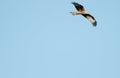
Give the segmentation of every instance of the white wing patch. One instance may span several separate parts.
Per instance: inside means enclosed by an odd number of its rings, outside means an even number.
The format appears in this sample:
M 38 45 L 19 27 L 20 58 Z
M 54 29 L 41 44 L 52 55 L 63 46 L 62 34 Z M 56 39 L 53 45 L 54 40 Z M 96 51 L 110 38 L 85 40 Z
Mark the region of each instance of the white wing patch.
M 92 23 L 96 22 L 95 21 L 92 17 L 88 16 L 86 18 Z

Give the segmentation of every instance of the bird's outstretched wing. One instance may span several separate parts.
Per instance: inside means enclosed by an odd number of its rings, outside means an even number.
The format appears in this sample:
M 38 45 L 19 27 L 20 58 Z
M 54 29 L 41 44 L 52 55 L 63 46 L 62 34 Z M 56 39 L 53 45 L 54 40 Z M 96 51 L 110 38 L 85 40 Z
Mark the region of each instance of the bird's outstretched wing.
M 81 14 L 90 21 L 93 25 L 94 26 L 98 25 L 97 24 L 96 20 L 95 19 L 92 15 L 88 14 Z
M 80 15 L 81 14 L 82 15 L 90 21 L 93 25 L 94 27 L 95 25 L 96 27 L 97 23 L 94 17 L 87 12 L 82 5 L 75 2 L 72 2 L 72 3 L 78 11 L 79 12 L 70 12 L 74 15 Z
M 82 5 L 75 2 L 72 2 L 72 3 L 78 11 L 80 11 L 84 10 L 84 7 Z

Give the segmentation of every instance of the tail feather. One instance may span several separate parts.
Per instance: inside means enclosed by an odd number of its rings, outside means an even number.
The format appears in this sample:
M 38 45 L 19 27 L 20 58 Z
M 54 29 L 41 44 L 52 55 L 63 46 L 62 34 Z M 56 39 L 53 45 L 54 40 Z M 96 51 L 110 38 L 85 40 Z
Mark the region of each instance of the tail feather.
M 74 16 L 77 14 L 74 12 L 69 12 Z

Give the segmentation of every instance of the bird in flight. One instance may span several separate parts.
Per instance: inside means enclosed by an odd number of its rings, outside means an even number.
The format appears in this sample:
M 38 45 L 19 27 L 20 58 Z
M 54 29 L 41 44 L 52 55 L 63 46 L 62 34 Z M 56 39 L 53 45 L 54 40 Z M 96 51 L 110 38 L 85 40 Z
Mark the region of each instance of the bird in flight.
M 98 25 L 97 24 L 97 23 L 94 17 L 87 12 L 82 5 L 75 2 L 72 2 L 72 3 L 75 7 L 77 10 L 77 12 L 70 12 L 73 16 L 77 15 L 81 15 L 88 19 L 92 24 L 94 26 Z

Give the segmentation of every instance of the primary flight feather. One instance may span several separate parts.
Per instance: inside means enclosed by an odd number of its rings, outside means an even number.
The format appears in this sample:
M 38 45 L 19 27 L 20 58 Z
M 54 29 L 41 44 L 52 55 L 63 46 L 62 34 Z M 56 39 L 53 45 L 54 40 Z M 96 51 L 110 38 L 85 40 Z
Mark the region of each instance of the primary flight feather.
M 90 21 L 93 25 L 94 26 L 98 25 L 97 24 L 97 23 L 94 17 L 87 12 L 82 5 L 75 2 L 72 2 L 73 6 L 74 5 L 77 10 L 77 12 L 70 12 L 71 14 L 75 16 L 76 15 L 82 15 Z

